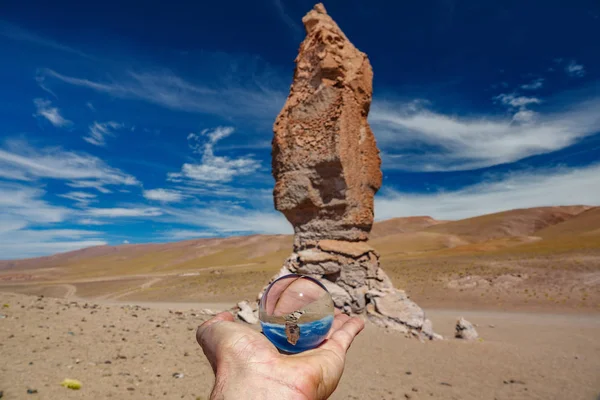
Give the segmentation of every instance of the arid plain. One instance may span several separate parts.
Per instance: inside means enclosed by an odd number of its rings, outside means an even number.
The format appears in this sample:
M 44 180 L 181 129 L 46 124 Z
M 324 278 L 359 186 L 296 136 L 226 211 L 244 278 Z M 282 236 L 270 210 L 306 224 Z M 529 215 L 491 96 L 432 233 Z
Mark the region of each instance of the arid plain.
M 597 399 L 600 390 L 600 207 L 572 206 L 515 210 L 457 221 L 437 221 L 429 217 L 399 218 L 376 223 L 369 243 L 380 252 L 381 264 L 396 286 L 406 290 L 434 322 L 434 329 L 448 340 L 424 343 L 369 325 L 350 351 L 347 371 L 334 398 L 363 399 L 439 398 L 444 399 Z M 6 398 L 149 398 L 208 398 L 213 375 L 194 341 L 194 328 L 208 317 L 201 309 L 228 309 L 241 299 L 253 300 L 261 288 L 277 272 L 292 246 L 292 236 L 256 236 L 202 239 L 174 243 L 96 247 L 37 259 L 0 261 L 0 301 L 5 304 L 0 321 L 0 389 Z M 454 321 L 462 315 L 476 325 L 482 341 L 464 342 L 453 338 Z M 84 385 L 81 391 L 69 391 L 58 384 L 65 378 L 80 379 Z M 27 395 L 27 389 L 36 389 L 39 393 Z

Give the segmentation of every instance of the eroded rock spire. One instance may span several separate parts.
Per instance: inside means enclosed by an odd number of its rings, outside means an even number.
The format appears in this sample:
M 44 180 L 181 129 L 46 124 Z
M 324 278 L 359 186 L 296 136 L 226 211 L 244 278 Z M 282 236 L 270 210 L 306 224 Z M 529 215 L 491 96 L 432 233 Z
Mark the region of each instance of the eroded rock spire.
M 276 183 L 274 191 L 275 208 L 284 214 L 295 230 L 294 250 L 278 276 L 293 272 L 312 276 L 321 280 L 332 294 L 336 306 L 348 313 L 358 314 L 365 313 L 377 324 L 402 330 L 430 338 L 434 336 L 422 310 L 402 291 L 393 288 L 391 281 L 379 266 L 379 255 L 366 242 L 373 223 L 374 211 L 374 196 L 382 184 L 381 161 L 374 137 L 367 120 L 372 97 L 373 72 L 367 56 L 356 48 L 327 13 L 322 4 L 318 4 L 303 19 L 307 35 L 300 47 L 290 94 L 274 125 L 272 170 Z

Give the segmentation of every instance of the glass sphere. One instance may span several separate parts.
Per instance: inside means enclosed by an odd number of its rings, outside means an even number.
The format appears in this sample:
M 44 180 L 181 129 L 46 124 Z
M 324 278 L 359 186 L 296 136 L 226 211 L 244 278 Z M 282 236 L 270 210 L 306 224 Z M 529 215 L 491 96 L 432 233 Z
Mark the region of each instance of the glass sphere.
M 334 318 L 334 305 L 331 295 L 319 281 L 310 277 L 295 274 L 291 274 L 279 278 L 269 285 L 260 301 L 259 316 L 263 332 L 268 339 L 280 350 L 290 353 L 296 353 L 315 348 L 324 341 L 332 325 Z

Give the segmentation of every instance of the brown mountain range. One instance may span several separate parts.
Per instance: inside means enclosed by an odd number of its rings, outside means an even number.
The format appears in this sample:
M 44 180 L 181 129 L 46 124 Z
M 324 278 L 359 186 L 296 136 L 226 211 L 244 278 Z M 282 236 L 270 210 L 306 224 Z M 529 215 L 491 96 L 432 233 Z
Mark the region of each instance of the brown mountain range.
M 548 292 L 571 293 L 575 290 L 589 292 L 600 287 L 600 207 L 582 206 L 563 206 L 512 210 L 455 221 L 439 221 L 427 216 L 396 218 L 375 223 L 370 242 L 380 253 L 382 264 L 396 285 L 407 289 L 422 302 L 443 300 L 448 288 L 457 288 L 461 293 L 452 298 L 472 299 L 473 295 L 480 295 L 471 283 L 465 285 L 459 280 L 467 277 L 486 280 L 478 286 L 498 289 L 497 299 L 515 296 L 512 289 L 520 287 L 519 279 L 506 276 L 527 276 L 527 285 L 538 284 Z M 253 235 L 237 237 L 198 239 L 171 243 L 101 246 L 32 259 L 0 261 L 0 288 L 28 292 L 64 295 L 65 291 L 77 292 L 77 296 L 128 299 L 194 301 L 198 300 L 223 301 L 241 297 L 252 297 L 279 267 L 290 251 L 292 239 L 291 235 Z M 503 292 L 503 286 L 514 288 Z M 509 284 L 499 284 L 509 279 Z

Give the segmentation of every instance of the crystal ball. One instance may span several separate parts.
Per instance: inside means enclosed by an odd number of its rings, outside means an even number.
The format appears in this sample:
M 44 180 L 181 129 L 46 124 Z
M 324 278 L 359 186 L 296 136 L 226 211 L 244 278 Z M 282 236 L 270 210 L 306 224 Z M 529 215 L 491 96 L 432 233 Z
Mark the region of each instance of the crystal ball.
M 289 353 L 296 353 L 315 348 L 324 341 L 331 328 L 334 318 L 334 305 L 331 295 L 319 281 L 310 277 L 295 274 L 291 274 L 279 278 L 269 285 L 261 299 L 259 310 L 259 317 L 264 335 L 280 350 Z

